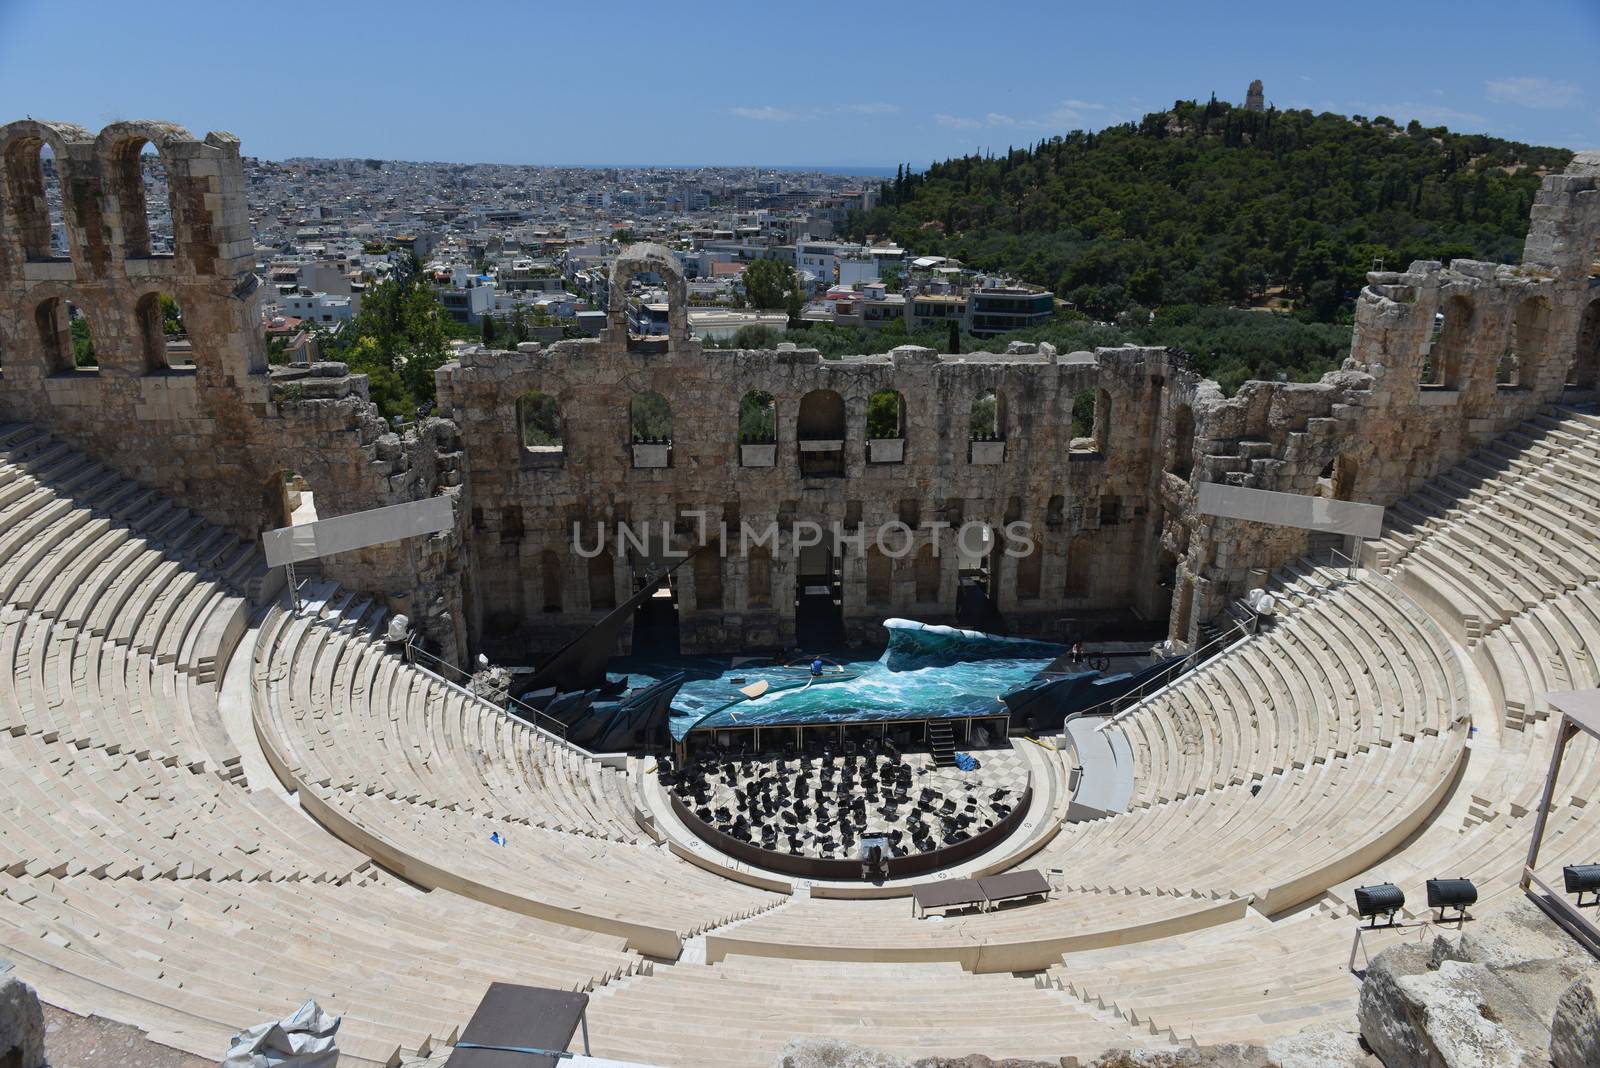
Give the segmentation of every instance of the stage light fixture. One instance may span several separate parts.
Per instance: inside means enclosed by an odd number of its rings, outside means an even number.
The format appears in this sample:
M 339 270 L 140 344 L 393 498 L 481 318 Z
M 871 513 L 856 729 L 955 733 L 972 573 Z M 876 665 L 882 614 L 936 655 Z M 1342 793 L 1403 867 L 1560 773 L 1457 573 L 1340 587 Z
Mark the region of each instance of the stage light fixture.
M 1456 919 L 1461 920 L 1467 918 L 1466 908 L 1476 903 L 1478 896 L 1476 888 L 1470 880 L 1462 878 L 1450 879 L 1440 879 L 1436 878 L 1427 880 L 1426 887 L 1428 908 L 1438 910 L 1438 922 L 1444 922 L 1444 912 L 1448 909 L 1454 909 L 1457 913 Z
M 1404 906 L 1405 896 L 1403 892 L 1396 884 L 1385 883 L 1356 888 L 1355 895 L 1359 918 L 1369 921 L 1369 926 L 1377 927 L 1379 917 L 1384 917 L 1386 927 L 1394 924 L 1394 915 Z
M 1577 895 L 1577 907 L 1584 907 L 1582 895 L 1586 892 L 1596 895 L 1594 899 L 1587 904 L 1600 904 L 1600 864 L 1585 864 L 1583 865 L 1568 865 L 1563 868 L 1564 885 L 1567 893 Z

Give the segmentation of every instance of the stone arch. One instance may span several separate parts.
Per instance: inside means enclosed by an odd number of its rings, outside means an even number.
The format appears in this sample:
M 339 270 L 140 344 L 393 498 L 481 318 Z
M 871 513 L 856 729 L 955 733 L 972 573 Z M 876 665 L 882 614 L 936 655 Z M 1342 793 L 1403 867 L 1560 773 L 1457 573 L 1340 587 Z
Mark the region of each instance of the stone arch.
M 797 418 L 797 434 L 801 475 L 807 477 L 840 476 L 844 474 L 844 456 L 843 445 L 846 435 L 846 415 L 844 401 L 838 393 L 827 389 L 809 391 L 801 398 Z
M 1448 390 L 1459 390 L 1461 383 L 1461 376 L 1471 337 L 1475 312 L 1474 302 L 1467 295 L 1457 294 L 1446 299 L 1435 323 L 1435 328 L 1424 363 L 1421 385 L 1425 388 Z
M 523 447 L 534 451 L 561 452 L 565 448 L 558 404 L 554 397 L 534 388 L 516 400 L 516 413 L 520 440 Z
M 193 362 L 181 306 L 171 294 L 163 291 L 153 290 L 139 298 L 135 308 L 135 321 L 137 325 L 144 372 L 159 373 L 175 366 Z
M 1517 305 L 1509 347 L 1502 355 L 1496 369 L 1496 383 L 1507 388 L 1534 386 L 1547 357 L 1551 304 L 1547 297 L 1534 295 L 1526 298 Z
M 0 127 L 0 166 L 4 179 L 0 186 L 0 208 L 8 209 L 12 217 L 12 227 L 19 237 L 23 261 L 46 262 L 63 259 L 53 253 L 52 226 L 43 155 L 48 148 L 55 185 L 60 189 L 59 202 L 67 238 L 68 259 L 79 253 L 73 227 L 82 221 L 76 218 L 75 206 L 66 194 L 69 181 L 69 141 L 88 140 L 88 132 L 79 127 L 27 120 Z
M 93 335 L 87 316 L 65 297 L 51 296 L 43 299 L 35 307 L 34 324 L 47 375 L 70 374 L 79 369 L 98 370 L 99 354 L 95 351 Z
M 1600 383 L 1600 296 L 1589 303 L 1581 315 L 1572 362 L 1569 367 L 1566 382 L 1570 387 L 1586 390 L 1594 390 Z
M 560 613 L 563 609 L 562 584 L 562 566 L 559 556 L 554 550 L 546 549 L 540 553 L 540 566 L 542 611 L 551 614 Z
M 667 248 L 655 243 L 639 243 L 630 246 L 620 255 L 613 266 L 609 280 L 608 297 L 607 339 L 614 343 L 631 345 L 626 315 L 629 285 L 636 275 L 647 273 L 660 276 L 668 297 L 669 346 L 688 341 L 689 335 L 687 313 L 687 285 L 677 260 Z
M 590 609 L 594 611 L 607 611 L 615 608 L 617 603 L 615 588 L 614 558 L 610 549 L 603 547 L 598 554 L 588 559 L 587 566 Z
M 635 393 L 630 402 L 629 411 L 630 441 L 635 444 L 648 443 L 661 443 L 670 444 L 673 436 L 673 418 L 670 403 L 660 394 L 652 390 Z
M 969 435 L 971 440 L 979 441 L 1006 440 L 1007 416 L 1005 396 L 1001 391 L 990 389 L 979 393 L 972 402 L 969 413 Z
M 1192 407 L 1186 403 L 1182 403 L 1177 406 L 1174 414 L 1170 458 L 1167 470 L 1171 473 L 1185 479 L 1189 478 L 1193 467 L 1195 421 Z
M 173 178 L 180 173 L 171 150 L 174 141 L 194 141 L 193 134 L 177 124 L 148 121 L 116 122 L 102 129 L 96 140 L 96 152 L 101 161 L 110 201 L 114 208 L 115 241 L 127 259 L 174 256 L 181 249 L 184 226 Z M 158 171 L 164 185 L 172 234 L 172 248 L 170 252 L 156 250 L 150 199 L 146 186 L 147 170 Z M 146 145 L 155 151 L 146 153 Z
M 799 406 L 797 422 L 797 436 L 800 441 L 842 440 L 846 432 L 846 418 L 844 401 L 838 393 L 827 389 L 811 390 L 803 396 Z

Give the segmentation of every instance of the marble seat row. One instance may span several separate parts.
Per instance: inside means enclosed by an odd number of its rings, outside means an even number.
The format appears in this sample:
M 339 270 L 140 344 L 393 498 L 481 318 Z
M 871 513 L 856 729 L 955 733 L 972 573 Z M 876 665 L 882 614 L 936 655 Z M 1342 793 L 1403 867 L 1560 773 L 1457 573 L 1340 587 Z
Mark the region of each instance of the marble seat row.
M 585 989 L 649 968 L 620 936 L 548 922 L 439 890 L 429 892 L 381 870 L 366 853 L 325 830 L 283 792 L 245 787 L 238 751 L 220 721 L 217 673 L 249 621 L 245 591 L 262 576 L 258 551 L 29 427 L 0 427 L 0 948 L 51 1003 L 139 1026 L 161 1041 L 213 1059 L 242 1025 L 284 1015 L 310 996 L 345 1014 L 341 1063 L 386 1065 L 397 1051 L 449 1040 L 465 1021 L 488 983 L 514 971 L 525 982 Z M 347 598 L 340 609 L 359 621 L 367 612 Z
M 932 1056 L 961 1057 L 980 1051 L 991 1057 L 1054 1061 L 1068 1053 L 1085 1058 L 1108 1048 L 1171 1047 L 1173 1043 L 1124 1025 L 1024 977 L 967 974 L 954 964 L 905 964 L 788 960 L 733 956 L 711 966 L 688 963 L 655 968 L 650 978 L 609 985 L 592 996 L 588 1012 L 593 1051 L 599 1056 L 645 1063 L 733 1067 L 780 1063 L 783 1046 L 793 1038 L 832 1039 L 861 1043 L 908 1059 Z
M 536 984 L 576 990 L 635 972 L 645 965 L 616 939 L 576 932 L 445 894 L 425 894 L 389 876 L 373 873 L 345 883 L 234 883 L 96 878 L 86 875 L 0 876 L 0 935 L 8 953 L 54 1003 L 144 1027 L 155 1040 L 214 1055 L 240 1022 L 281 1016 L 310 996 L 345 1017 L 340 1033 L 341 1061 L 384 1063 L 398 1050 L 453 1038 L 491 982 L 510 974 Z
M 1398 580 L 1434 606 L 1447 623 L 1456 623 L 1458 635 L 1471 645 L 1547 599 L 1600 579 L 1600 552 L 1589 535 L 1600 512 L 1600 450 L 1590 415 L 1557 408 L 1503 437 L 1392 508 L 1385 536 L 1374 545 L 1374 558 Z
M 1465 716 L 1460 670 L 1438 629 L 1392 585 L 1371 575 L 1320 596 L 1267 624 L 1263 632 L 1232 647 L 1118 722 L 1130 743 L 1135 763 L 1133 807 L 1146 807 L 1208 790 L 1255 782 L 1304 764 L 1424 737 L 1462 732 Z
M 564 922 L 625 934 L 639 950 L 675 959 L 684 936 L 773 907 L 781 898 L 701 871 L 660 848 L 634 823 L 625 774 L 547 738 L 487 703 L 408 664 L 366 634 L 339 624 L 337 616 L 283 611 L 268 617 L 257 646 L 253 692 L 258 733 L 277 774 L 325 826 L 380 862 L 418 881 Z

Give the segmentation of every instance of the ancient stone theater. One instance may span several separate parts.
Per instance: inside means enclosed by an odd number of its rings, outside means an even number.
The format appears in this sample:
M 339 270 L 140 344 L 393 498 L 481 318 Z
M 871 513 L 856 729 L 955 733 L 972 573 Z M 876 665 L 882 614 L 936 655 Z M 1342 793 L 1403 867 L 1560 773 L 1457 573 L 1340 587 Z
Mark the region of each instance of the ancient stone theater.
M 1440 926 L 1432 879 L 1470 881 L 1474 916 L 1538 901 L 1569 930 L 1563 879 L 1599 861 L 1600 687 L 1600 152 L 1543 179 L 1520 264 L 1420 262 L 1367 276 L 1344 366 L 1313 383 L 1250 382 L 1228 397 L 1175 350 L 1130 347 L 1063 353 L 1041 344 L 955 355 L 917 348 L 832 360 L 798 342 L 769 350 L 704 350 L 689 328 L 685 282 L 669 250 L 634 244 L 616 259 L 603 335 L 499 351 L 468 345 L 438 371 L 436 410 L 396 430 L 344 364 L 270 365 L 238 139 L 142 121 L 87 129 L 28 119 L 0 127 L 0 950 L 47 1004 L 137 1027 L 152 1041 L 217 1062 L 234 1034 L 315 1000 L 341 1021 L 340 1065 L 394 1065 L 527 1047 L 654 1065 L 764 1065 L 843 1041 L 901 1058 L 978 1055 L 1089 1062 L 1108 1051 L 1250 1043 L 1350 1059 L 1432 1041 L 1421 1016 L 1396 1033 L 1407 995 L 1472 963 L 1472 923 Z M 269 567 L 262 535 L 288 526 L 306 489 L 321 523 L 393 506 L 448 502 L 446 528 Z M 583 1031 L 483 1040 L 498 983 L 582 997 Z M 168 174 L 174 252 L 153 252 L 140 160 L 153 147 Z M 631 334 L 625 301 L 636 275 L 667 291 L 667 334 Z M 41 155 L 52 154 L 70 255 L 54 255 Z M 998 664 L 1024 672 L 1003 686 L 966 682 L 958 715 L 936 686 Z M 162 294 L 181 303 L 192 354 L 174 360 L 160 322 Z M 1390 946 L 1422 944 L 1411 975 L 1370 963 Z M 1360 504 L 1381 507 L 1381 527 L 1355 537 L 1338 524 Z M 73 359 L 75 316 L 93 323 L 96 364 Z M 482 662 L 511 670 L 511 694 L 483 687 Z M 1395 913 L 1373 916 L 1374 886 L 1404 893 Z M 1081 634 L 1106 666 L 1091 670 L 1065 650 Z M 1237 510 L 1287 500 L 1304 522 Z M 1026 715 L 1072 690 L 1070 711 Z

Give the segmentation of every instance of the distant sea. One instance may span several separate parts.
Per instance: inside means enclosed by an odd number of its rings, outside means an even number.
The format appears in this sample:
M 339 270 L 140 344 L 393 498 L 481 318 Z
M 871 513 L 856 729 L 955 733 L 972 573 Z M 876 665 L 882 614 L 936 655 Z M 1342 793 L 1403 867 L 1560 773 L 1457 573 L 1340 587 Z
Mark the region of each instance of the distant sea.
M 900 166 L 860 165 L 748 164 L 676 164 L 620 163 L 595 164 L 587 163 L 535 165 L 536 166 L 571 167 L 590 169 L 630 169 L 655 168 L 688 170 L 707 169 L 753 169 L 758 170 L 833 174 L 850 176 L 893 177 Z

